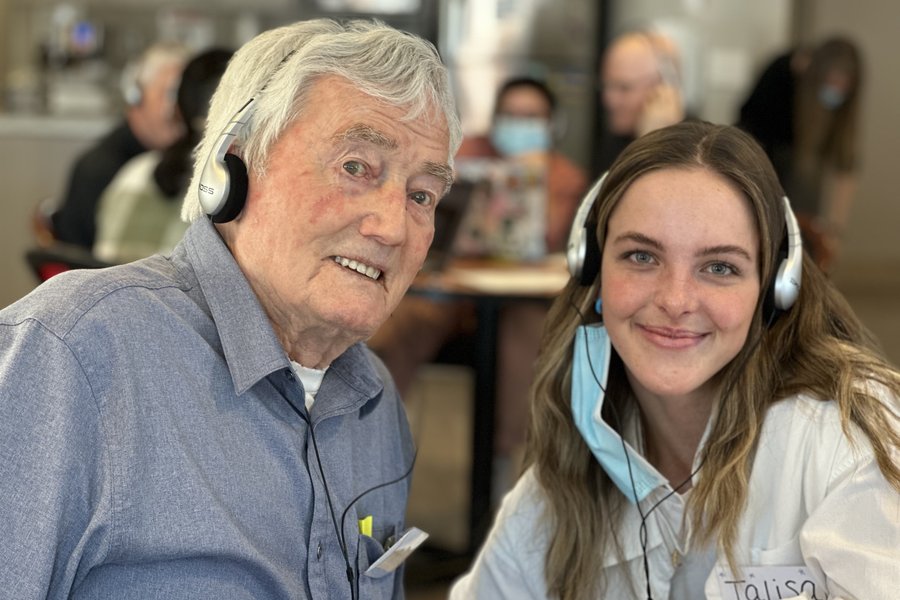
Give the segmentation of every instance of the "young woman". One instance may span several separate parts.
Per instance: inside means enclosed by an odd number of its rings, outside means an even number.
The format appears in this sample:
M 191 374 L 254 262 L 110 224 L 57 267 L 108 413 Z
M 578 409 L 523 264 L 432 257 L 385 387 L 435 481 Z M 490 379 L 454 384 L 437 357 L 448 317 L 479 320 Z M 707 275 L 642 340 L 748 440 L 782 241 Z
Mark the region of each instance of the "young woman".
M 453 599 L 488 598 L 645 598 L 687 600 L 702 598 L 894 598 L 900 565 L 900 373 L 887 363 L 844 299 L 799 247 L 797 228 L 773 168 L 758 144 L 737 128 L 689 121 L 642 136 L 620 156 L 603 182 L 587 219 L 599 269 L 586 285 L 574 277 L 553 306 L 546 322 L 533 390 L 527 471 L 504 501 L 492 531 L 472 570 L 453 587 Z

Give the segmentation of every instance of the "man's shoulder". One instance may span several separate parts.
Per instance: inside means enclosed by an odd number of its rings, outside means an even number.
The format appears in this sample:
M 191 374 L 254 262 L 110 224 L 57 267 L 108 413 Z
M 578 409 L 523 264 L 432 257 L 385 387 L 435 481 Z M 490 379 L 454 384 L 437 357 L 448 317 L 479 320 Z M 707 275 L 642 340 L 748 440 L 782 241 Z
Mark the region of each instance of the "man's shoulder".
M 132 263 L 101 269 L 78 269 L 65 272 L 55 276 L 15 303 L 0 311 L 0 326 L 15 326 L 25 322 L 38 322 L 45 328 L 61 338 L 66 336 L 77 324 L 85 319 L 109 322 L 140 319 L 138 309 L 151 303 L 161 301 L 160 296 L 167 290 L 185 293 L 194 285 L 166 258 L 159 255 Z

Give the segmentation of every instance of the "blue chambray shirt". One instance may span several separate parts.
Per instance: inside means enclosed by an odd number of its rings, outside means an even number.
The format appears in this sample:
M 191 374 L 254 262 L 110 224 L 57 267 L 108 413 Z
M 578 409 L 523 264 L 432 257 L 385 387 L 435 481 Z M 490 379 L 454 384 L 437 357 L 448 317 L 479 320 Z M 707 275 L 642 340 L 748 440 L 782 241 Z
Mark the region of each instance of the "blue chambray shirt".
M 0 598 L 159 599 L 345 599 L 351 595 L 346 568 L 322 481 L 322 470 L 358 581 L 360 598 L 402 598 L 402 573 L 375 578 L 360 574 L 383 552 L 382 543 L 402 529 L 410 479 L 365 494 L 341 517 L 350 502 L 365 490 L 403 475 L 413 459 L 413 444 L 401 402 L 383 366 L 363 344 L 352 345 L 327 371 L 310 414 L 313 433 L 287 402 L 305 413 L 303 392 L 257 298 L 209 220 L 194 223 L 170 258 L 158 256 L 110 269 L 62 273 L 0 313 Z M 358 518 L 373 515 L 373 538 L 359 535 Z M 315 435 L 322 464 L 317 463 L 311 433 Z

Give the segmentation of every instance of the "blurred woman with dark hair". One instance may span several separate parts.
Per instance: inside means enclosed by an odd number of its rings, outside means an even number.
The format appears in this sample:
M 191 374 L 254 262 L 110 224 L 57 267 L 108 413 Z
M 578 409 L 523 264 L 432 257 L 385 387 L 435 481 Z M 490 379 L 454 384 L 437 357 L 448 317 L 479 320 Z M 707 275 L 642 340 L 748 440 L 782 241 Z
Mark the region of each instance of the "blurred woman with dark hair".
M 820 267 L 827 271 L 837 256 L 840 240 L 847 223 L 856 185 L 857 159 L 857 125 L 863 78 L 862 57 L 856 45 L 849 39 L 834 37 L 813 48 L 799 48 L 774 60 L 765 70 L 741 109 L 739 126 L 753 135 L 764 148 L 794 206 L 810 251 Z

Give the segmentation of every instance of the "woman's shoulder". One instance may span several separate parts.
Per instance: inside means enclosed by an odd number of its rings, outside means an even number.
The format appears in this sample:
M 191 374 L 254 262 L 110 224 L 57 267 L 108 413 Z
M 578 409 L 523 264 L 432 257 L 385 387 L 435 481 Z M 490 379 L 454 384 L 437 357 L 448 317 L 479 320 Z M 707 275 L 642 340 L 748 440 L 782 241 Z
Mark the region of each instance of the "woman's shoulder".
M 535 467 L 531 466 L 521 475 L 514 486 L 504 497 L 498 512 L 498 520 L 502 518 L 521 520 L 539 519 L 545 507 L 544 493 L 537 478 Z
M 550 528 L 547 523 L 546 504 L 546 496 L 537 478 L 534 466 L 525 471 L 510 491 L 505 495 L 497 512 L 494 526 L 490 535 L 492 544 L 503 554 L 516 555 L 519 560 L 531 565 L 540 565 L 550 537 Z
M 450 593 L 451 600 L 477 598 L 547 598 L 544 580 L 543 563 L 549 541 L 549 533 L 543 513 L 543 493 L 532 467 L 525 472 L 504 498 L 492 528 L 479 553 L 470 571 L 455 582 Z
M 830 398 L 823 399 L 806 392 L 801 392 L 781 399 L 770 407 L 766 416 L 766 426 L 777 427 L 779 423 L 788 422 L 796 429 L 808 428 L 833 431 L 835 426 L 843 429 L 843 414 L 841 406 L 837 400 Z M 880 406 L 895 418 L 900 418 L 900 398 L 888 387 L 877 381 L 869 379 L 861 379 L 854 384 L 854 390 L 864 393 L 876 401 L 873 406 Z
M 806 393 L 800 393 L 782 399 L 771 406 L 767 413 L 760 440 L 760 452 L 764 455 L 789 457 L 788 462 L 800 461 L 809 468 L 817 468 L 823 475 L 833 476 L 840 471 L 853 468 L 874 460 L 873 451 L 869 440 L 860 427 L 848 419 L 838 402 L 832 399 L 821 399 Z M 900 421 L 900 410 L 897 397 L 886 387 L 874 381 L 862 381 L 857 384 L 857 389 L 863 389 L 878 402 L 871 406 L 882 405 L 889 425 L 897 428 Z

